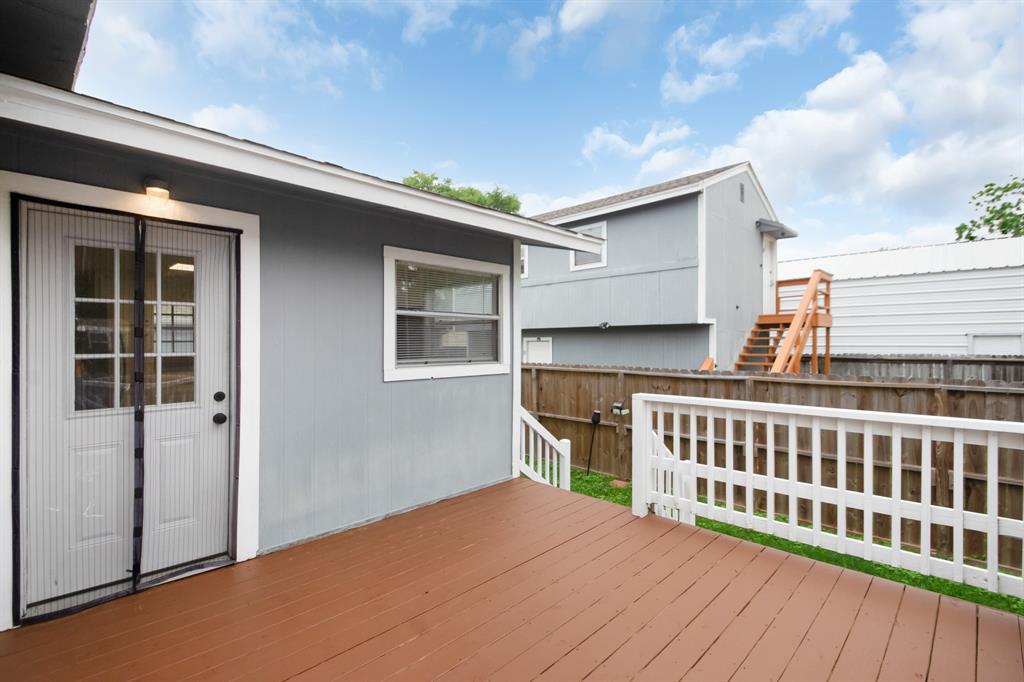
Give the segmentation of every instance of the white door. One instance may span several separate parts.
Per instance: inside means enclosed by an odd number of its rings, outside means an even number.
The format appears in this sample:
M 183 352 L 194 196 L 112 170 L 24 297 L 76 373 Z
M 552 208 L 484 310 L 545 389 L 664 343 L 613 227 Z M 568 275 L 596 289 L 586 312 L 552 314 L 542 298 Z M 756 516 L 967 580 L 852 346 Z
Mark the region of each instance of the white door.
M 214 414 L 230 415 L 232 339 L 231 237 L 226 234 L 94 211 L 19 200 L 21 291 L 19 465 L 21 616 L 32 617 L 68 609 L 136 587 L 170 570 L 228 554 L 232 420 L 214 423 Z M 142 227 L 145 233 L 143 298 L 136 303 L 136 233 Z M 135 374 L 135 350 L 144 353 L 142 377 Z M 136 328 L 135 310 L 140 309 L 142 325 Z M 141 348 L 134 348 L 137 328 Z

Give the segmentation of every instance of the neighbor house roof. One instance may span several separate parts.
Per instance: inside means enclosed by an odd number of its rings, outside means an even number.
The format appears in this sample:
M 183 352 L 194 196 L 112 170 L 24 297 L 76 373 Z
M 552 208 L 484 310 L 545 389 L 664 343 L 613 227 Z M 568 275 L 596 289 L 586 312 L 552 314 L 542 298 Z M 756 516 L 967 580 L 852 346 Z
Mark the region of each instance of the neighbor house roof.
M 0 118 L 61 131 L 150 153 L 186 160 L 457 224 L 522 240 L 526 243 L 598 253 L 603 240 L 579 234 L 526 217 L 504 213 L 428 192 L 328 163 L 89 97 L 8 75 L 0 74 Z
M 972 270 L 978 270 L 1024 266 L 1024 237 L 1004 237 L 1000 238 L 882 249 L 873 251 L 817 256 L 779 261 L 779 277 L 784 278 L 803 276 L 815 268 L 825 269 L 837 279 L 853 279 Z
M 537 220 L 556 224 L 579 218 L 589 217 L 627 208 L 643 203 L 649 203 L 689 193 L 688 190 L 699 191 L 702 182 L 709 181 L 741 167 L 751 168 L 746 161 L 688 175 L 664 182 L 639 188 L 625 192 L 532 216 Z

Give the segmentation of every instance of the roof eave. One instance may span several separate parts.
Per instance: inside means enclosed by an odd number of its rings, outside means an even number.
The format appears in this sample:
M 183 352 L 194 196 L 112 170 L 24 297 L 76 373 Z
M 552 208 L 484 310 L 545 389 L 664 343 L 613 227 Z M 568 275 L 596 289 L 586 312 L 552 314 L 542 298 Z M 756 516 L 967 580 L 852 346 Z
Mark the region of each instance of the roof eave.
M 528 243 L 594 253 L 600 253 L 602 240 L 578 234 L 527 218 L 480 207 L 272 148 L 78 94 L 0 73 L 0 117 L 149 152 L 187 160 L 412 213 L 522 240 Z

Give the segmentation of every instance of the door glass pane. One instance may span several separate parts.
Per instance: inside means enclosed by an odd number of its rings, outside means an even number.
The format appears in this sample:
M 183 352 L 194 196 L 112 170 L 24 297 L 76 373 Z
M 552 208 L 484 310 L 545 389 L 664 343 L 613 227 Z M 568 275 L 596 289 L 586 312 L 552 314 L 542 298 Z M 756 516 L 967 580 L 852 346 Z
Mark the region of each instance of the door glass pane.
M 161 359 L 162 364 L 161 383 L 161 404 L 193 402 L 195 394 L 194 365 L 194 357 L 165 357 Z
M 75 359 L 75 410 L 87 410 L 109 408 L 114 407 L 114 358 L 109 358 Z
M 101 298 L 110 299 L 114 297 L 114 249 L 80 245 L 75 245 L 75 297 L 80 298 Z
M 83 302 L 75 301 L 75 354 L 102 354 L 113 353 L 114 317 L 114 303 Z
M 130 249 L 120 250 L 119 256 L 120 260 L 120 299 L 125 300 L 133 300 L 135 296 L 135 251 Z M 156 254 L 148 251 L 145 255 L 145 287 L 144 296 L 145 300 L 156 300 Z
M 122 302 L 120 316 L 120 353 L 134 353 L 133 337 L 134 315 L 134 304 Z M 143 330 L 144 346 L 144 353 L 155 353 L 155 346 L 156 306 L 152 304 L 144 304 Z
M 168 254 L 162 254 L 162 283 L 161 300 L 179 302 L 194 302 L 194 272 L 195 266 L 193 257 Z
M 186 305 L 162 304 L 161 309 L 162 316 L 161 323 L 161 353 L 194 353 L 194 306 Z
M 131 355 L 120 359 L 121 369 L 119 390 L 121 407 L 133 407 L 134 359 Z M 144 362 L 144 399 L 145 405 L 155 405 L 157 381 L 156 368 L 156 357 L 145 357 Z

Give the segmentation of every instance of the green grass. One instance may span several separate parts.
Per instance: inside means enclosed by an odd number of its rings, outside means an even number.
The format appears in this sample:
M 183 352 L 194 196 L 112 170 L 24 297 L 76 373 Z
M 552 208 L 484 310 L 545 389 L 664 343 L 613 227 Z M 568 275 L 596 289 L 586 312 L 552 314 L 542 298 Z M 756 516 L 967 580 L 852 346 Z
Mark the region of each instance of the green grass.
M 878 563 L 720 522 L 698 517 L 696 526 L 826 563 L 884 578 L 908 585 L 1024 616 L 1024 600 L 939 578 L 923 575 L 914 571 Z M 611 486 L 612 476 L 594 472 L 589 474 L 574 468 L 571 472 L 571 491 L 602 499 L 625 506 L 631 506 L 631 487 L 619 488 Z

